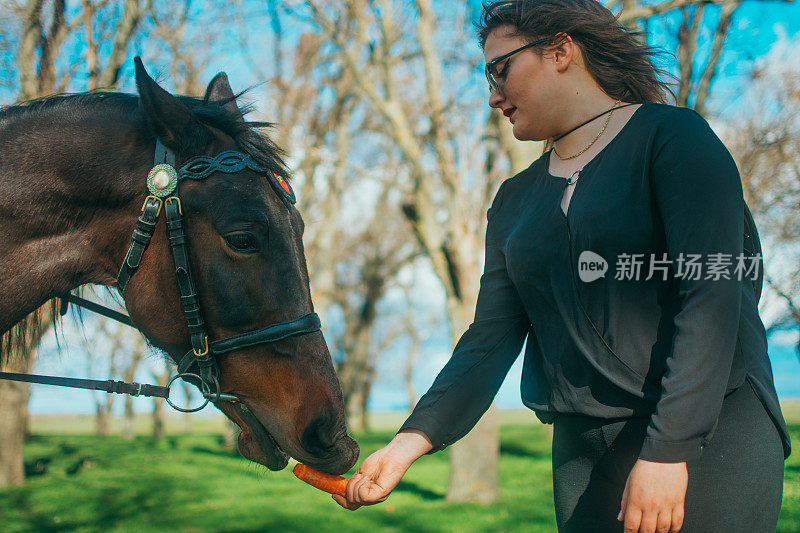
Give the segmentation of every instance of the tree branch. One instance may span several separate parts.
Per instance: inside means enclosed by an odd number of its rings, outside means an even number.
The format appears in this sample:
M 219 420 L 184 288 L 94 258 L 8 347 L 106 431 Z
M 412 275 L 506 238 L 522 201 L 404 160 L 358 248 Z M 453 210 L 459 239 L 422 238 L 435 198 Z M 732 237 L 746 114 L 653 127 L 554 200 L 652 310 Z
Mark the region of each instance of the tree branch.
M 118 24 L 113 48 L 106 65 L 98 79 L 98 87 L 111 87 L 115 86 L 118 80 L 121 67 L 126 57 L 128 44 L 142 17 L 143 11 L 139 0 L 126 0 L 123 12 Z
M 21 87 L 21 100 L 27 100 L 39 96 L 39 86 L 36 71 L 36 50 L 42 39 L 42 29 L 41 20 L 43 0 L 30 0 L 26 5 L 24 22 L 21 35 L 18 62 Z
M 707 110 L 705 103 L 709 94 L 709 90 L 711 82 L 716 74 L 717 69 L 726 37 L 730 26 L 733 14 L 740 4 L 742 0 L 730 0 L 723 3 L 718 23 L 714 35 L 713 43 L 711 52 L 698 86 L 694 109 L 701 115 L 705 115 Z

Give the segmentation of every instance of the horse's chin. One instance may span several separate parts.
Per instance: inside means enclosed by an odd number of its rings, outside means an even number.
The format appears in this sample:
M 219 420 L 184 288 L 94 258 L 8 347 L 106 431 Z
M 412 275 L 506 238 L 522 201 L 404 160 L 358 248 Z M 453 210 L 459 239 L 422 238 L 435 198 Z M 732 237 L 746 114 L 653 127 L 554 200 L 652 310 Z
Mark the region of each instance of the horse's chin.
M 285 468 L 288 463 L 289 455 L 281 449 L 277 442 L 250 410 L 240 402 L 230 404 L 236 415 L 234 421 L 241 427 L 242 431 L 238 440 L 238 449 L 242 456 L 252 461 L 263 465 L 273 471 L 279 471 Z

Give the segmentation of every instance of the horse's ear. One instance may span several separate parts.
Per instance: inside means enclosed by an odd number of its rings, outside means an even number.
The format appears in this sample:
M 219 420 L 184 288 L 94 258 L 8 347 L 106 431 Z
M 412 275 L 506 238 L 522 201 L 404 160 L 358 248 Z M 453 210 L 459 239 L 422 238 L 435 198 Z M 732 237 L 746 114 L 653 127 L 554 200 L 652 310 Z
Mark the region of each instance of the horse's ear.
M 229 83 L 228 78 L 225 72 L 220 72 L 210 82 L 206 90 L 204 100 L 207 103 L 211 101 L 227 101 L 223 106 L 229 111 L 237 114 L 242 122 L 244 118 L 235 100 L 235 96 Z
M 177 149 L 177 138 L 184 133 L 193 120 L 191 110 L 177 98 L 159 86 L 147 73 L 139 56 L 134 58 L 136 84 L 143 112 L 150 128 L 167 147 Z

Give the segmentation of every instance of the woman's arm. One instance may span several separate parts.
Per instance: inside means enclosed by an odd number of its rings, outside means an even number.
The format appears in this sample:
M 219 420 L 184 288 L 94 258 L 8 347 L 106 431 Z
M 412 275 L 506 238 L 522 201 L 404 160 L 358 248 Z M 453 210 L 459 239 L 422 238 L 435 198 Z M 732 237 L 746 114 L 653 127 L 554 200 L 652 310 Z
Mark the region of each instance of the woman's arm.
M 348 484 L 347 498 L 333 497 L 339 504 L 349 509 L 356 509 L 362 505 L 383 502 L 397 485 L 411 464 L 422 455 L 441 449 L 462 437 L 471 429 L 490 405 L 511 365 L 519 354 L 530 324 L 519 296 L 508 275 L 504 256 L 500 248 L 495 230 L 500 212 L 504 184 L 498 192 L 489 211 L 488 216 L 484 272 L 481 278 L 474 322 L 462 336 L 451 357 L 430 388 L 420 400 L 411 415 L 388 445 L 367 458 Z
M 531 325 L 520 297 L 509 276 L 505 256 L 501 249 L 503 220 L 514 215 L 507 202 L 503 211 L 503 197 L 510 180 L 501 186 L 487 215 L 488 221 L 486 237 L 484 272 L 481 277 L 474 321 L 460 338 L 451 357 L 427 392 L 421 397 L 412 413 L 399 430 L 416 429 L 424 433 L 432 442 L 432 452 L 438 451 L 460 439 L 472 429 L 491 404 L 511 366 L 518 356 Z
M 733 158 L 702 117 L 693 111 L 680 109 L 672 120 L 664 124 L 659 143 L 655 143 L 651 171 L 653 196 L 664 226 L 668 254 L 674 265 L 680 254 L 701 254 L 702 263 L 728 264 L 729 279 L 702 271 L 699 279 L 679 278 L 677 285 L 681 307 L 674 320 L 675 331 L 665 373 L 661 381 L 661 397 L 651 418 L 638 460 L 628 476 L 618 519 L 625 522 L 625 532 L 679 531 L 683 522 L 688 476 L 686 461 L 696 458 L 715 429 L 730 374 L 738 333 L 742 283 L 733 271 L 738 255 L 742 253 L 744 204 L 740 177 Z
M 664 225 L 668 254 L 674 265 L 680 254 L 701 254 L 703 264 L 729 262 L 730 279 L 710 277 L 708 268 L 704 268 L 700 279 L 677 278 L 680 309 L 674 319 L 675 331 L 665 373 L 661 381 L 661 397 L 652 416 L 639 458 L 657 462 L 678 462 L 696 458 L 714 430 L 730 374 L 739 329 L 742 283 L 733 271 L 743 247 L 744 202 L 741 181 L 736 165 L 729 152 L 700 115 L 689 109 L 680 109 L 674 120 L 667 124 L 652 159 L 651 176 L 654 199 Z

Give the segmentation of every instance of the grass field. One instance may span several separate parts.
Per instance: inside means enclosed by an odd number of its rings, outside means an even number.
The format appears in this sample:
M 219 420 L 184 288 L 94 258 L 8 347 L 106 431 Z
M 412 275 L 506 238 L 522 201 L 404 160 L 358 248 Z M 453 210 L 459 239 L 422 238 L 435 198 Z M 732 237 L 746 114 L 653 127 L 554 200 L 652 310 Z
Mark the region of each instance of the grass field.
M 219 418 L 197 418 L 192 435 L 181 434 L 181 420 L 172 418 L 167 438 L 157 443 L 142 435 L 129 442 L 115 436 L 104 438 L 91 435 L 91 418 L 34 419 L 34 437 L 25 450 L 29 468 L 41 467 L 45 472 L 31 476 L 23 487 L 0 490 L 0 532 L 40 531 L 49 532 L 132 531 L 239 532 L 272 531 L 412 531 L 416 532 L 507 531 L 543 532 L 555 531 L 553 511 L 548 427 L 538 424 L 529 412 L 502 412 L 501 417 L 501 500 L 491 505 L 448 503 L 445 499 L 448 469 L 447 451 L 419 459 L 386 503 L 352 512 L 339 508 L 328 496 L 296 480 L 288 468 L 278 474 L 256 466 L 223 447 L 221 434 L 223 427 Z M 787 461 L 783 508 L 779 532 L 800 532 L 800 453 L 795 452 Z M 356 435 L 364 457 L 390 440 L 402 415 L 387 415 L 375 418 L 376 431 Z M 785 414 L 796 442 L 800 442 L 800 402 L 785 405 Z M 141 420 L 141 430 L 146 430 L 146 420 Z

